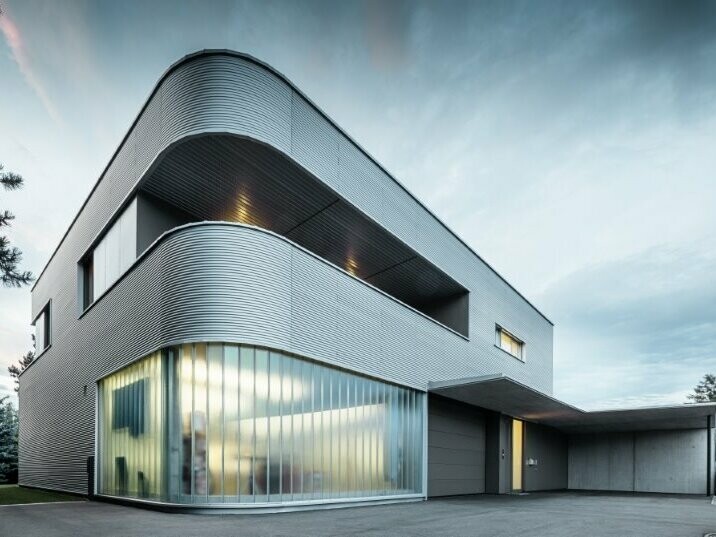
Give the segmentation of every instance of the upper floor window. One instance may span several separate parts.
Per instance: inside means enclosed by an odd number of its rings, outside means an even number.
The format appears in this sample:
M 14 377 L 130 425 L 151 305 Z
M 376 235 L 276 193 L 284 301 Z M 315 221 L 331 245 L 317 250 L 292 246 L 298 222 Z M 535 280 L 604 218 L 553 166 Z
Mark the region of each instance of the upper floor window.
M 51 342 L 51 316 L 50 312 L 51 308 L 51 304 L 49 301 L 34 321 L 35 335 L 35 354 L 37 355 L 41 354 L 44 350 L 50 346 Z
M 82 262 L 82 283 L 83 309 L 89 306 L 93 301 L 104 293 L 131 265 L 137 257 L 137 202 L 136 197 L 125 209 L 119 217 L 107 231 L 101 240 Z
M 515 337 L 515 336 L 503 328 L 498 325 L 496 327 L 496 346 L 507 352 L 513 356 L 521 360 L 524 360 L 524 342 Z

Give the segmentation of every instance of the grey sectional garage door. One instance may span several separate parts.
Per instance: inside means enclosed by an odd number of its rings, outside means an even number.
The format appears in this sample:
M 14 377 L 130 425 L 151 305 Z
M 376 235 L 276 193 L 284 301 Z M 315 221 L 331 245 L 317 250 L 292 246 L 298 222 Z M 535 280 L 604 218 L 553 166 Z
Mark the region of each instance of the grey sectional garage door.
M 438 496 L 485 493 L 485 419 L 478 409 L 435 396 L 430 395 L 428 417 L 428 495 L 432 497 Z

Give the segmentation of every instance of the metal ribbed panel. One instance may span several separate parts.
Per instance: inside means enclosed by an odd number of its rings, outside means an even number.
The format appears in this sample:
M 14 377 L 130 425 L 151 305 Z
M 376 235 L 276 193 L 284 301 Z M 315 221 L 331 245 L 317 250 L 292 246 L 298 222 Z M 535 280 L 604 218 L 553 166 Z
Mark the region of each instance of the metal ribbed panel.
M 331 186 L 337 182 L 339 165 L 338 158 L 338 131 L 331 125 L 308 103 L 300 96 L 294 92 L 292 112 L 292 135 L 291 156 L 315 175 Z
M 216 220 L 238 221 L 269 229 L 289 238 L 313 252 L 341 267 L 350 266 L 352 272 L 395 297 L 423 311 L 424 305 L 464 294 L 466 289 L 353 206 L 283 154 L 262 144 L 236 136 L 212 134 L 192 138 L 172 148 L 142 183 L 143 190 L 192 215 L 195 221 Z
M 219 131 L 240 133 L 268 143 L 286 153 L 290 152 L 291 126 L 291 102 L 292 90 L 272 73 L 244 59 L 226 56 L 214 55 L 179 66 L 163 83 L 162 131 L 164 140 L 175 140 L 192 133 Z
M 424 388 L 429 380 L 440 380 L 491 373 L 489 354 L 476 352 L 474 345 L 277 235 L 254 228 L 235 225 L 206 223 L 179 229 L 160 242 L 111 291 L 100 300 L 22 376 L 21 480 L 23 484 L 80 491 L 85 490 L 83 463 L 93 449 L 94 382 L 111 371 L 159 347 L 184 341 L 225 341 L 267 345 L 407 385 Z M 521 367 L 509 373 L 519 380 L 528 383 L 534 368 Z M 89 385 L 88 396 L 83 395 L 82 385 Z
M 371 161 L 366 159 L 364 154 L 349 140 L 342 135 L 339 139 L 339 175 L 334 187 L 339 194 L 364 210 L 369 217 L 379 221 L 381 217 L 379 197 L 380 197 L 380 180 L 381 170 Z
M 298 354 L 307 355 L 313 352 L 326 356 L 332 356 L 341 338 L 336 329 L 337 322 L 336 299 L 338 292 L 338 284 L 334 276 L 335 269 L 326 264 L 315 264 L 313 258 L 295 250 L 292 253 L 292 278 L 306 283 L 305 285 L 292 287 L 292 331 L 302 336 L 294 338 L 294 345 Z
M 350 357 L 343 365 L 421 387 L 429 380 L 502 372 L 547 393 L 552 389 L 552 326 L 542 316 L 334 126 L 283 78 L 252 60 L 225 52 L 195 56 L 174 67 L 162 80 L 137 119 L 33 289 L 33 317 L 52 299 L 52 347 L 21 377 L 20 410 L 22 417 L 20 448 L 22 484 L 85 492 L 85 462 L 94 445 L 94 381 L 127 361 L 147 353 L 168 338 L 210 334 L 250 339 L 249 343 L 278 346 L 285 341 L 299 354 L 314 354 L 333 361 Z M 141 178 L 163 151 L 185 137 L 208 132 L 226 132 L 262 141 L 295 160 L 416 251 L 470 290 L 470 342 L 342 274 L 275 238 L 245 238 L 226 246 L 224 232 L 177 234 L 149 256 L 78 321 L 77 262 L 111 220 Z M 494 347 L 494 323 L 505 326 L 527 343 L 527 362 L 523 364 Z M 198 259 L 214 259 L 217 267 L 232 267 L 225 274 L 197 272 Z M 287 309 L 271 310 L 288 295 L 293 301 Z M 256 267 L 260 278 L 272 284 L 269 288 L 256 288 Z M 225 317 L 224 308 L 229 302 L 237 308 L 232 318 Z M 194 234 L 206 243 L 199 246 L 188 238 Z M 208 282 L 227 291 L 210 293 Z M 266 304 L 250 308 L 252 297 Z M 189 243 L 171 249 L 181 237 Z M 263 256 L 263 263 L 245 264 Z M 83 385 L 89 385 L 88 396 L 83 396 Z

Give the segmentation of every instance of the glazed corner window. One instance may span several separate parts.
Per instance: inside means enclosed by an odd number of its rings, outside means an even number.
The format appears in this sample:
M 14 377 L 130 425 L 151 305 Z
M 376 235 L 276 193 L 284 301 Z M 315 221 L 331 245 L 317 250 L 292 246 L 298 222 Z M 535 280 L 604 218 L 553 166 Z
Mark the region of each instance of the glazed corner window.
M 35 343 L 36 349 L 35 354 L 38 355 L 51 345 L 51 326 L 50 322 L 51 320 L 50 309 L 51 303 L 48 303 L 34 321 L 35 335 Z
M 92 250 L 80 261 L 81 277 L 82 310 L 84 310 L 98 298 L 122 276 L 135 260 L 137 256 L 137 202 L 136 197 L 124 210 Z
M 496 346 L 507 352 L 513 356 L 521 360 L 524 360 L 524 342 L 520 340 L 503 328 L 498 325 L 496 328 Z

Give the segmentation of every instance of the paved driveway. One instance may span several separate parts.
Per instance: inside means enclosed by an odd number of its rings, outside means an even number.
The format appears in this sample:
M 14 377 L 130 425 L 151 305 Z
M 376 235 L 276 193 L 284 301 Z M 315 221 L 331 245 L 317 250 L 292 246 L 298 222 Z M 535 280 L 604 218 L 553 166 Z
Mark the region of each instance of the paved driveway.
M 411 536 L 570 536 L 658 537 L 702 536 L 708 531 L 716 531 L 716 508 L 707 497 L 683 497 L 608 495 L 573 493 L 541 493 L 522 496 L 470 496 L 407 504 L 266 515 L 204 515 L 170 514 L 97 502 L 1 507 L 0 512 L 0 535 L 37 536 L 184 536 L 195 535 L 218 536 L 379 536 L 388 535 Z

